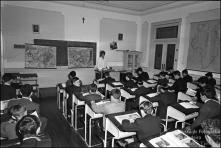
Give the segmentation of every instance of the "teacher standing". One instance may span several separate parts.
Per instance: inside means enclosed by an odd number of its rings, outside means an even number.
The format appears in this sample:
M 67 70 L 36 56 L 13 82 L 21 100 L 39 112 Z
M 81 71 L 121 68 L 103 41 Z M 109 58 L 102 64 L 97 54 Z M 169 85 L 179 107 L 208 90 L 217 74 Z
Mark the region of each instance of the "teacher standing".
M 103 78 L 104 74 L 104 73 L 108 72 L 109 66 L 108 66 L 106 61 L 105 58 L 105 51 L 101 50 L 100 53 L 99 57 L 97 61 L 97 65 L 95 67 L 96 75 L 96 79 Z

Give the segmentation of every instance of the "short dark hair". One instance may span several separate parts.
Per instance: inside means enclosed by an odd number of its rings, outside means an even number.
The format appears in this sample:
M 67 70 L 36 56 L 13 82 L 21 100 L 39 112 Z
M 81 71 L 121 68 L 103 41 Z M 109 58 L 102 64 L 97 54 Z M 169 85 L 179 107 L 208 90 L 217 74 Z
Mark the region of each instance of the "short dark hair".
M 141 72 L 144 70 L 140 67 L 136 69 L 136 73 Z
M 103 55 L 104 54 L 105 56 L 105 52 L 106 51 L 102 50 L 100 52 L 100 58 L 102 54 Z
M 196 81 L 203 84 L 208 82 L 208 80 L 206 76 L 203 76 L 201 77 Z
M 158 74 L 161 76 L 165 77 L 167 74 L 167 72 L 162 71 Z
M 188 74 L 188 70 L 186 69 L 185 68 L 182 72 L 182 73 L 187 74 Z
M 121 93 L 122 92 L 118 89 L 112 89 L 111 91 L 111 95 L 116 97 L 113 98 L 117 99 L 120 99 Z
M 14 79 L 14 78 L 13 74 L 9 73 L 5 73 L 2 78 L 3 81 L 6 82 L 10 81 L 10 80 Z
M 97 85 L 93 83 L 90 85 L 90 91 L 92 92 L 96 92 L 97 90 Z
M 40 126 L 40 121 L 38 117 L 34 115 L 27 115 L 23 117 L 22 118 L 22 119 L 18 121 L 18 122 L 16 126 L 16 130 L 23 138 L 26 135 L 30 134 L 35 135 L 36 135 L 36 132 L 37 130 Z
M 210 76 L 211 77 L 213 77 L 213 76 L 212 72 L 209 72 L 204 75 L 208 77 Z
M 215 89 L 211 86 L 210 85 L 206 85 L 201 92 L 201 95 L 205 95 L 206 97 L 211 99 L 215 99 L 216 93 Z
M 173 73 L 174 77 L 175 75 L 180 76 L 180 72 L 177 70 L 178 71 L 174 71 Z
M 20 91 L 22 94 L 22 96 L 26 96 L 26 97 L 30 95 L 33 90 L 33 88 L 30 84 L 26 84 L 22 86 L 20 90 Z
M 220 145 L 220 119 L 206 119 L 208 120 L 204 120 L 201 124 L 202 130 L 203 128 L 203 133 L 206 135 L 210 136 L 215 143 L 219 143 Z
M 129 79 L 132 79 L 133 75 L 131 72 L 127 72 L 126 75 Z
M 110 73 L 109 72 L 105 72 L 104 75 L 105 77 L 110 76 Z
M 71 75 L 72 79 L 74 77 L 76 77 L 76 72 L 75 71 L 71 71 L 68 75 L 69 79 Z

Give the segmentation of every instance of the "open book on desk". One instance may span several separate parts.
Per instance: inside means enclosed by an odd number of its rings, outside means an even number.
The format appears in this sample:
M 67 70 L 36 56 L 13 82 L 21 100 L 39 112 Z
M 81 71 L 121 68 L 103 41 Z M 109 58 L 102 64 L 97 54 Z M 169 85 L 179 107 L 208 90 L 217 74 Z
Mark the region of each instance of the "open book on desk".
M 186 92 L 187 95 L 195 97 L 193 96 L 196 96 L 197 91 L 194 90 L 190 88 L 188 88 Z
M 204 147 L 198 143 L 192 138 L 186 135 L 186 134 L 179 130 L 174 130 L 176 131 L 169 132 L 163 135 L 150 140 L 149 142 L 155 147 Z
M 136 111 L 135 113 L 127 114 L 123 115 L 115 116 L 116 120 L 121 124 L 123 123 L 121 122 L 125 119 L 129 120 L 131 124 L 132 123 L 136 120 L 134 119 L 141 118 L 141 117 Z

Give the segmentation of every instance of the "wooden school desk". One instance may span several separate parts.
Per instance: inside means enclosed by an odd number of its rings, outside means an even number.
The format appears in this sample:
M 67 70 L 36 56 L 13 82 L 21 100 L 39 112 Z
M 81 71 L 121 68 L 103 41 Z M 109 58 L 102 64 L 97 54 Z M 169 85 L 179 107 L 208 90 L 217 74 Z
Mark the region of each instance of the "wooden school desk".
M 182 128 L 184 128 L 185 122 L 186 121 L 190 119 L 192 119 L 198 116 L 199 113 L 198 113 L 200 109 L 198 105 L 195 105 L 191 107 L 191 105 L 188 101 L 184 101 L 184 102 L 177 103 L 171 106 L 168 106 L 167 110 L 166 121 L 166 128 L 167 130 L 168 118 L 170 117 L 175 119 L 178 121 L 175 124 L 175 128 L 177 128 L 177 124 L 180 122 L 182 122 Z M 186 108 L 181 105 L 182 104 L 184 104 L 182 103 L 186 104 L 192 108 Z
M 136 135 L 136 132 L 123 132 L 122 125 L 117 121 L 116 116 L 124 115 L 128 115 L 136 113 L 139 114 L 135 111 L 127 111 L 129 112 L 124 112 L 112 114 L 106 115 L 106 119 L 105 132 L 105 136 L 104 147 L 106 147 L 107 143 L 107 132 L 110 132 L 114 137 L 112 139 L 112 147 L 114 147 L 114 140 L 116 139 L 120 139 L 128 137 L 135 135 Z
M 119 89 L 123 87 L 123 84 L 119 81 L 115 81 L 117 82 L 107 83 L 106 86 L 105 97 L 107 97 L 107 91 L 111 91 L 113 89 Z
M 91 123 L 93 119 L 102 118 L 103 116 L 103 114 L 98 114 L 94 112 L 91 108 L 91 103 L 87 102 L 86 101 L 85 110 L 85 139 L 86 145 L 87 143 L 90 148 L 91 146 Z M 87 142 L 87 115 L 90 116 L 89 123 L 89 134 L 88 132 L 89 136 L 89 142 Z M 111 101 L 108 100 L 103 100 L 97 103 L 96 103 L 97 105 L 100 104 L 106 103 Z

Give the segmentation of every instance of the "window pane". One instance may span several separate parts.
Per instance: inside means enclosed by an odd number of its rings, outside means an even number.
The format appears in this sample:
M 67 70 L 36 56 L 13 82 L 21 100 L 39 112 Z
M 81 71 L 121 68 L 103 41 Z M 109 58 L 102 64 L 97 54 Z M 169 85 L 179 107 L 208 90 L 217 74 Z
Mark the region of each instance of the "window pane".
M 168 26 L 170 27 L 165 27 L 157 28 L 156 31 L 156 39 L 172 38 L 177 38 L 178 30 L 178 26 Z

